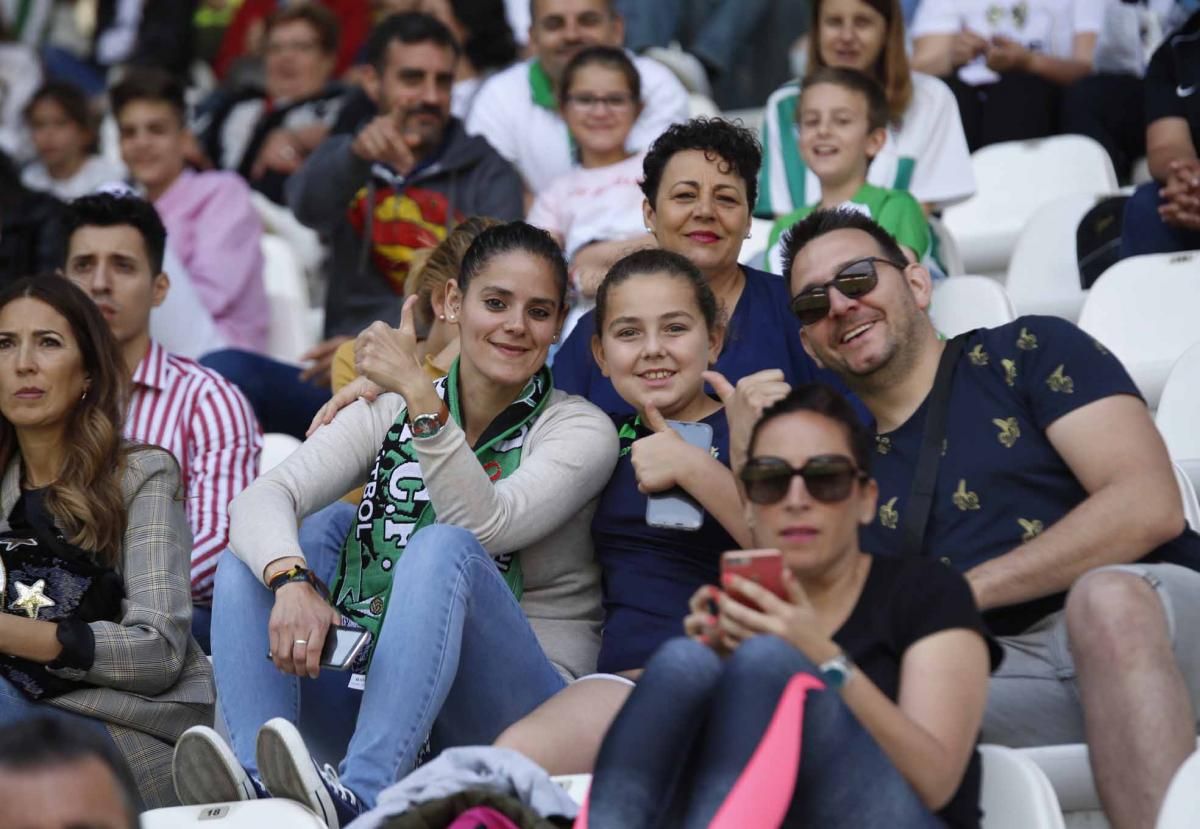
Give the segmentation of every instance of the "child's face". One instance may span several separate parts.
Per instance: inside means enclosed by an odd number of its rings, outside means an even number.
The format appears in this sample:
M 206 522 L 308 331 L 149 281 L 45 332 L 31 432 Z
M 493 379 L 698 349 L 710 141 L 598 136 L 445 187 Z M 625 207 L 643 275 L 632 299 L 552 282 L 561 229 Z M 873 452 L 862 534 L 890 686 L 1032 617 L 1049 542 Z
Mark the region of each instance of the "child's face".
M 804 161 L 820 180 L 842 181 L 855 176 L 865 179 L 870 160 L 882 147 L 886 134 L 884 129 L 871 130 L 869 124 L 867 99 L 864 95 L 832 83 L 821 83 L 804 91 L 799 102 L 798 122 L 800 127 L 799 148 Z
M 599 64 L 589 64 L 574 72 L 563 112 L 564 118 L 571 133 L 580 147 L 595 153 L 606 153 L 622 150 L 639 113 L 638 105 L 634 100 L 624 75 L 619 70 Z
M 719 356 L 722 331 L 709 329 L 698 303 L 695 290 L 686 278 L 663 273 L 636 274 L 610 289 L 607 300 L 606 319 L 593 341 L 593 353 L 604 374 L 609 377 L 619 395 L 640 411 L 651 403 L 667 418 L 694 420 L 709 401 L 703 394 L 702 372 Z
M 34 144 L 39 158 L 48 169 L 54 170 L 60 167 L 69 167 L 84 157 L 90 136 L 87 130 L 70 118 L 62 106 L 53 98 L 42 98 L 30 111 L 29 124 Z

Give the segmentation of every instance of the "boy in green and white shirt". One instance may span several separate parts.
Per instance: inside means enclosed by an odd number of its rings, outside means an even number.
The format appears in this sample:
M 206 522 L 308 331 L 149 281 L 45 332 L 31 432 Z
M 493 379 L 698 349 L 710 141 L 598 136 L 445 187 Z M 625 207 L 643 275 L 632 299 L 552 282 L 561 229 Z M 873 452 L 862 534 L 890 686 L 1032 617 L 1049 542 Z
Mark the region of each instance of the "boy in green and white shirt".
M 872 159 L 885 144 L 888 113 L 884 92 L 874 80 L 855 70 L 823 66 L 805 78 L 797 111 L 799 126 L 798 146 L 806 165 L 820 180 L 822 197 L 818 203 L 801 208 L 777 219 L 768 237 L 767 269 L 778 274 L 782 268 L 780 240 L 784 232 L 818 208 L 857 209 L 869 216 L 895 237 L 907 255 L 914 261 L 923 261 L 930 253 L 931 235 L 923 208 L 909 192 L 882 188 L 867 183 L 867 173 Z

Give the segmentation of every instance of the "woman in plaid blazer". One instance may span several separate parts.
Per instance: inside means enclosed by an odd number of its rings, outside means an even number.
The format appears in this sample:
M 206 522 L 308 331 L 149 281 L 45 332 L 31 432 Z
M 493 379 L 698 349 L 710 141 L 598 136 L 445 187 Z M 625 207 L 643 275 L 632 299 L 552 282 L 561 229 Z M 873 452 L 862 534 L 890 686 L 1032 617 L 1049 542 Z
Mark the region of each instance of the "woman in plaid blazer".
M 174 741 L 188 727 L 213 721 L 214 692 L 209 664 L 190 634 L 191 610 L 189 576 L 191 537 L 180 493 L 179 469 L 173 457 L 159 448 L 125 444 L 121 438 L 125 377 L 120 351 L 96 305 L 66 278 L 44 276 L 19 280 L 0 293 L 0 513 L 0 558 L 45 578 L 10 581 L 0 566 L 0 725 L 42 714 L 62 717 L 107 736 L 125 756 L 147 808 L 175 803 L 170 764 Z M 111 586 L 112 616 L 96 620 L 86 617 L 84 596 L 100 582 Z M 40 542 L 46 565 L 39 568 L 27 564 Z M 91 587 L 80 588 L 79 567 L 91 568 Z

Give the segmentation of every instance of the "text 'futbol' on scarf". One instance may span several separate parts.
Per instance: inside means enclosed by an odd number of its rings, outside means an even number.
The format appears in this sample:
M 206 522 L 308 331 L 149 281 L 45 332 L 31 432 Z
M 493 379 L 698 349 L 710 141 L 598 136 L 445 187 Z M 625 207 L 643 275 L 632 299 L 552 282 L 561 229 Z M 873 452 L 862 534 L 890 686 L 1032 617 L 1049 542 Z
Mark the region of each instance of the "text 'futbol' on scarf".
M 332 594 L 334 604 L 345 618 L 371 632 L 373 640 L 353 669 L 358 673 L 365 669 L 382 625 L 391 592 L 393 571 L 414 532 L 436 522 L 435 509 L 428 496 L 416 450 L 406 407 L 399 412 L 377 455 L 352 526 L 344 542 Z M 510 475 L 518 468 L 529 429 L 548 402 L 554 386 L 549 368 L 543 367 L 525 386 L 516 400 L 493 420 L 473 450 L 493 483 Z M 458 359 L 454 361 L 448 375 L 434 382 L 436 393 L 446 402 L 453 422 L 462 425 Z M 523 592 L 523 576 L 518 552 L 493 557 L 505 581 L 519 602 Z

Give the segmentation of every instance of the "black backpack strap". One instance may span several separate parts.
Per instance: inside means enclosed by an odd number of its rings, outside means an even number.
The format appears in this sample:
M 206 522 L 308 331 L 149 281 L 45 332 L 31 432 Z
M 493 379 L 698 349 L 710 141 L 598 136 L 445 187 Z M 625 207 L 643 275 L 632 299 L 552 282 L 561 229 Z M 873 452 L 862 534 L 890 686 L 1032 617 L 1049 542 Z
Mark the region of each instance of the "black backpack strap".
M 932 507 L 942 445 L 946 433 L 951 383 L 968 335 L 973 332 L 966 332 L 951 339 L 946 344 L 938 366 L 929 401 L 922 439 L 911 489 L 905 508 L 902 525 L 902 554 L 907 557 L 922 555 L 926 530 Z

